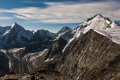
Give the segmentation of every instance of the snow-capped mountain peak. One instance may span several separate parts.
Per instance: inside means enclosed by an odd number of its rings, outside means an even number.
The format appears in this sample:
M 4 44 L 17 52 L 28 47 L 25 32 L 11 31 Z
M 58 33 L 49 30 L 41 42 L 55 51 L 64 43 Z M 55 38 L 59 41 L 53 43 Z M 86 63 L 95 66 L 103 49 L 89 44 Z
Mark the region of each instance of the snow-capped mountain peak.
M 66 25 L 59 31 L 58 30 L 58 34 L 62 33 L 66 31 L 71 30 L 71 28 Z
M 12 24 L 11 29 L 20 29 L 18 30 L 22 29 L 20 30 L 25 30 L 23 27 L 15 22 L 16 23 Z
M 107 28 L 110 27 L 111 22 L 108 18 L 104 17 L 103 16 L 99 14 L 100 15 L 97 15 L 92 18 L 90 19 L 92 20 L 88 20 L 82 23 L 84 24 L 81 24 L 86 28 L 84 29 L 89 29 L 87 30 L 92 29 L 98 29 L 102 30 Z
M 100 34 L 101 34 L 107 37 L 112 40 L 112 41 L 117 43 L 120 44 L 120 35 L 119 37 L 120 31 L 120 25 L 114 21 L 112 21 L 108 18 L 103 16 L 100 14 L 96 15 L 94 17 L 90 18 L 89 18 L 84 22 L 72 30 L 75 32 L 75 33 L 74 37 L 78 38 L 83 34 L 84 34 L 90 30 L 91 29 L 92 29 Z
M 66 25 L 62 28 L 63 30 L 68 29 L 72 29 Z
M 61 35 L 62 36 L 66 38 L 66 35 L 71 36 L 73 37 L 67 37 L 68 39 L 67 38 L 68 44 L 67 42 L 66 48 L 73 40 L 77 40 L 87 32 L 91 29 L 92 29 L 97 32 L 109 38 L 115 42 L 118 43 L 119 42 L 120 44 L 120 37 L 119 39 L 120 36 L 118 35 L 120 31 L 119 32 L 120 28 L 119 24 L 115 23 L 117 22 L 112 21 L 108 18 L 101 15 L 102 14 L 98 14 L 94 16 L 90 18 L 89 18 L 78 26 L 74 27 L 72 30 Z M 72 35 L 67 35 L 70 34 Z

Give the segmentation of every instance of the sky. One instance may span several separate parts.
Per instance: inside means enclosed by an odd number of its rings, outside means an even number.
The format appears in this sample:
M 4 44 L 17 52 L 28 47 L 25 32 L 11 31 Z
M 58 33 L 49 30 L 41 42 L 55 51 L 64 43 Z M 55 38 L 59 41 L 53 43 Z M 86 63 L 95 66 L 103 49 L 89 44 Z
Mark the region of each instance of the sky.
M 43 29 L 48 30 L 52 32 L 56 32 L 61 29 L 64 25 L 66 25 L 72 28 L 78 25 L 82 22 L 86 20 L 88 18 L 92 17 L 97 14 L 101 14 L 106 17 L 110 18 L 112 20 L 116 21 L 120 21 L 120 0 L 0 0 L 0 26 L 9 26 L 16 22 L 17 23 L 24 27 L 24 28 L 28 30 L 32 30 Z

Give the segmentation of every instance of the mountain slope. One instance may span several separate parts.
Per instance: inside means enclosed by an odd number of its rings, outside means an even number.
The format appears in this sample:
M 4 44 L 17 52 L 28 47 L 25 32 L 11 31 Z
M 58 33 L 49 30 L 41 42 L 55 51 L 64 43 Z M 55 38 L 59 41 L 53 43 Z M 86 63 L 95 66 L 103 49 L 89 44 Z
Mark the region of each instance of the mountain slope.
M 29 53 L 29 51 L 25 51 L 29 49 L 24 48 L 17 48 L 11 49 L 7 51 L 6 52 L 6 56 L 8 57 L 9 61 L 9 68 L 10 72 L 19 73 L 31 73 L 35 72 L 37 68 L 38 68 L 45 63 L 45 64 L 49 62 L 51 60 L 57 57 L 59 57 L 63 55 L 62 52 L 62 50 L 66 44 L 66 42 L 63 38 L 59 38 L 59 39 L 55 41 L 51 47 L 51 48 L 43 50 L 44 51 L 32 52 L 34 53 Z
M 56 62 L 54 63 L 56 64 L 55 69 L 56 70 L 62 73 L 62 74 L 71 76 L 77 79 L 78 80 L 105 80 L 116 79 L 120 79 L 119 75 L 120 71 L 119 72 L 120 66 L 119 68 L 120 64 L 119 58 L 120 52 L 120 45 L 113 42 L 109 39 L 104 36 L 99 34 L 93 30 L 90 30 L 85 34 L 78 40 L 77 41 L 75 40 L 68 46 L 64 52 L 65 55 L 64 55 L 62 59 L 61 64 L 60 64 Z
M 4 50 L 0 50 L 0 76 L 1 76 L 5 75 L 9 73 L 9 63 L 8 65 L 9 61 L 9 60 L 7 56 L 6 55 Z
M 120 71 L 119 72 L 120 66 L 120 45 L 114 42 L 108 38 L 98 33 L 91 29 L 90 31 L 89 31 L 85 34 L 79 39 L 77 40 L 73 40 L 70 44 L 65 50 L 62 56 L 60 57 L 56 57 L 47 62 L 47 64 L 43 64 L 40 69 L 51 70 L 57 71 L 64 75 L 70 76 L 78 80 L 106 80 L 115 79 L 119 80 L 120 79 L 119 75 Z M 56 50 L 56 49 L 57 48 L 53 49 Z

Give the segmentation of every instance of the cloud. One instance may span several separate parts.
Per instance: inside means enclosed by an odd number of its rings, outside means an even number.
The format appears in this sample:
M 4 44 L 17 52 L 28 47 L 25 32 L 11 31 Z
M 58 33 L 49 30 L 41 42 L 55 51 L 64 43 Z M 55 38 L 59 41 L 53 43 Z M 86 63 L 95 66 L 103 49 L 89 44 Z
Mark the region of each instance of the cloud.
M 49 6 L 45 8 L 35 7 L 31 7 L 19 8 L 15 8 L 10 10 L 0 9 L 0 13 L 11 13 L 14 17 L 25 20 L 29 20 L 34 21 L 48 23 L 76 23 L 81 22 L 85 20 L 90 17 L 94 16 L 96 14 L 102 14 L 102 15 L 107 17 L 113 20 L 120 20 L 120 15 L 119 17 L 120 10 L 120 6 L 118 2 L 116 1 L 108 1 L 110 2 L 105 1 L 103 2 L 95 2 L 85 3 L 81 3 L 77 2 L 79 3 L 63 2 L 65 3 L 61 2 L 45 2 L 44 4 Z
M 14 19 L 12 17 L 4 16 L 0 16 L 0 20 L 9 20 Z

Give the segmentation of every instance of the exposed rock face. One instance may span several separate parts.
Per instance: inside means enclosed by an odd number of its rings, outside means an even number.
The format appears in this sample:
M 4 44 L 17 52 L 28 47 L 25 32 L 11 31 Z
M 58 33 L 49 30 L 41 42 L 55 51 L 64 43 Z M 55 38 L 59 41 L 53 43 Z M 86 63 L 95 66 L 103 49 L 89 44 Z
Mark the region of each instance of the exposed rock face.
M 8 66 L 9 72 L 20 73 L 33 73 L 38 66 L 40 66 L 39 62 L 40 63 L 41 62 L 42 63 L 43 62 L 45 57 L 43 56 L 46 56 L 47 49 L 43 51 L 40 52 L 28 53 L 25 52 L 25 48 L 18 48 L 14 49 L 11 49 L 6 52 L 6 55 L 9 59 L 9 65 Z
M 63 55 L 62 52 L 62 50 L 66 44 L 66 40 L 62 39 L 64 38 L 59 38 L 51 47 L 50 49 L 42 51 L 42 52 L 31 55 L 29 55 L 29 54 L 24 57 L 23 56 L 22 63 L 24 64 L 23 69 L 26 68 L 26 71 L 28 67 L 28 71 L 26 72 L 31 73 L 33 72 L 41 67 L 43 69 L 51 70 L 49 69 L 53 68 L 52 69 L 54 68 L 54 64 L 49 66 L 49 62 L 50 64 L 51 62 L 54 58 L 57 58 Z M 47 67 L 48 66 L 50 67 Z M 24 73 L 24 70 L 23 71 Z
M 119 75 L 120 71 L 119 72 L 120 66 L 120 60 L 119 62 L 120 54 L 120 45 L 113 42 L 109 39 L 104 36 L 99 34 L 93 30 L 91 30 L 89 31 L 77 40 L 74 40 L 66 49 L 61 57 L 56 57 L 53 59 L 49 61 L 45 64 L 45 63 L 43 64 L 41 69 L 45 68 L 43 69 L 59 71 L 61 73 L 65 75 L 68 75 L 76 79 L 81 80 L 106 80 L 115 79 L 119 80 L 120 79 Z M 56 50 L 56 48 L 53 49 Z
M 49 50 L 47 54 L 46 59 L 49 58 L 49 59 L 54 57 L 62 55 L 62 51 L 67 42 L 65 42 L 67 41 L 62 38 L 59 38 L 52 46 Z
M 9 61 L 9 60 L 5 54 L 4 51 L 0 50 L 0 76 L 2 76 L 9 73 L 9 63 L 8 65 Z
M 28 49 L 33 49 L 35 48 L 27 48 L 27 49 L 25 48 L 19 48 L 11 49 L 7 51 L 6 50 L 6 55 L 9 59 L 9 64 L 8 66 L 9 72 L 20 73 L 32 73 L 38 69 L 38 68 L 44 64 L 45 64 L 46 67 L 47 62 L 51 61 L 49 60 L 56 58 L 54 57 L 59 57 L 63 55 L 62 52 L 62 50 L 66 44 L 67 43 L 66 40 L 62 39 L 64 38 L 58 38 L 60 39 L 56 40 L 56 42 L 52 45 L 50 49 L 46 49 L 42 51 L 38 52 L 40 51 L 37 52 L 29 53 L 29 51 L 32 52 Z M 34 44 L 33 46 L 35 46 Z
M 60 64 L 56 62 L 56 64 L 55 69 L 64 74 L 67 75 L 71 76 L 79 80 L 109 80 L 111 79 L 116 80 L 114 79 L 118 80 L 120 79 L 119 72 L 120 74 L 119 68 L 120 70 L 120 45 L 113 42 L 109 39 L 104 36 L 101 35 L 97 33 L 93 30 L 90 30 L 78 40 L 77 41 L 73 41 L 67 48 L 64 53 L 65 54 L 62 59 L 61 66 Z
M 59 58 L 60 60 L 62 56 L 63 56 L 62 51 L 66 44 L 67 43 L 66 40 L 62 39 L 64 38 L 59 38 L 52 46 L 48 51 L 46 54 L 45 59 L 41 66 L 38 67 L 38 69 L 46 70 L 50 70 L 54 71 L 56 66 L 56 62 L 60 63 L 59 62 Z

